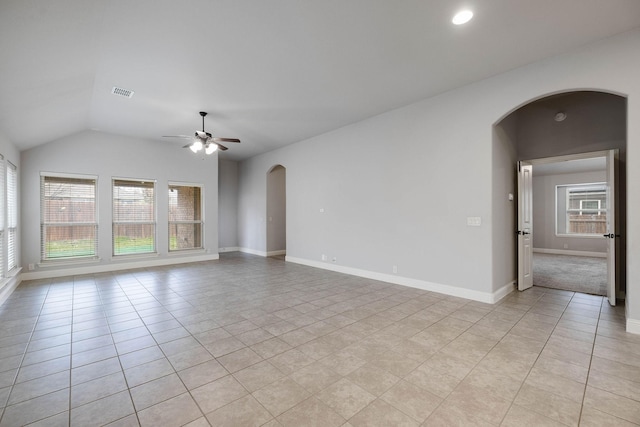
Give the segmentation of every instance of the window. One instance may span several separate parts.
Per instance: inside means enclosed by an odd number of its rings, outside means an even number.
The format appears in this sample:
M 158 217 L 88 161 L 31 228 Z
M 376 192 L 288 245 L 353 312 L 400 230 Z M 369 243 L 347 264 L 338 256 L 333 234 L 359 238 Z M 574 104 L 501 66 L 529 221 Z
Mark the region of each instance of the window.
M 98 238 L 97 205 L 96 203 L 97 179 L 90 176 L 41 174 L 41 261 L 95 257 L 97 256 Z
M 16 256 L 18 211 L 17 202 L 17 167 L 8 161 L 7 174 L 7 272 L 17 267 Z
M 580 235 L 585 236 L 596 235 L 601 236 L 607 232 L 606 216 L 607 196 L 607 188 L 606 183 L 594 183 L 592 184 L 583 184 L 561 185 L 556 186 L 557 210 L 557 216 L 556 229 L 558 235 Z
M 169 251 L 176 251 L 202 248 L 202 232 L 203 228 L 202 215 L 202 191 L 201 186 L 191 185 L 170 184 L 168 193 L 169 199 Z
M 0 278 L 6 278 L 6 271 L 4 261 L 4 257 L 5 253 L 4 248 L 5 222 L 5 215 L 6 201 L 4 196 L 5 192 L 5 186 L 4 157 L 0 154 Z
M 156 233 L 155 204 L 155 181 L 141 180 L 113 179 L 113 252 L 114 256 L 123 255 L 156 253 L 155 237 Z

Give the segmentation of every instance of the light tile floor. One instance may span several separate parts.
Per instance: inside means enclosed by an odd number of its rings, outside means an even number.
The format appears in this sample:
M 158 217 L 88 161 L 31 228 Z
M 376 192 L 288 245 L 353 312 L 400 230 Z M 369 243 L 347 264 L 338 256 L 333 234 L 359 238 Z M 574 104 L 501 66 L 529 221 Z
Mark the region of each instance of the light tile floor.
M 511 294 L 496 306 L 238 253 L 222 254 L 220 261 L 23 283 L 0 309 L 0 426 L 36 425 L 191 426 L 423 426 L 640 425 L 640 336 L 624 333 L 624 308 L 612 308 L 600 297 L 541 288 Z

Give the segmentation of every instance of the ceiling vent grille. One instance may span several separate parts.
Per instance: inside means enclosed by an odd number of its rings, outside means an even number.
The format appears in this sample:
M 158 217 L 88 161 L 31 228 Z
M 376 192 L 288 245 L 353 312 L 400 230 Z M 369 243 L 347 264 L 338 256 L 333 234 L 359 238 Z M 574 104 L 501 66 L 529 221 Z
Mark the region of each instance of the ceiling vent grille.
M 129 90 L 117 87 L 113 87 L 112 91 L 111 93 L 118 96 L 130 98 L 134 95 L 134 91 Z

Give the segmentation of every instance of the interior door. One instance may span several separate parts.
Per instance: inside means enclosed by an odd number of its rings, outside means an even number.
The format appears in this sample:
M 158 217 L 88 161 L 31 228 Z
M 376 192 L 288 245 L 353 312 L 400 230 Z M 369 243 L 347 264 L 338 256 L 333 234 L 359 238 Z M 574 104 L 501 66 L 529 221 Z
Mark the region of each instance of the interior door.
M 518 220 L 517 224 L 518 228 L 517 232 L 518 248 L 518 290 L 525 290 L 533 286 L 533 245 L 532 238 L 533 228 L 532 195 L 533 191 L 532 184 L 532 165 L 524 162 L 518 162 Z
M 607 231 L 604 237 L 608 239 L 607 260 L 607 296 L 611 306 L 616 306 L 616 243 L 619 237 L 619 232 L 616 226 L 616 192 L 618 175 L 617 170 L 618 150 L 610 150 L 607 154 L 606 170 L 607 176 L 607 199 L 606 203 L 607 207 L 606 213 Z

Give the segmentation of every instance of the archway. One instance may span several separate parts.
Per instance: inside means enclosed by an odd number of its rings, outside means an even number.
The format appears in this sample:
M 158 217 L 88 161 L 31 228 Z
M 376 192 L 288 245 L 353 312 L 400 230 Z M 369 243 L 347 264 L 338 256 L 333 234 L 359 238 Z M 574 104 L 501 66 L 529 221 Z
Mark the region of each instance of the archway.
M 537 159 L 549 161 L 561 156 L 578 155 L 591 152 L 618 149 L 620 154 L 617 219 L 621 236 L 617 243 L 616 260 L 619 264 L 617 281 L 621 292 L 617 296 L 624 296 L 626 278 L 625 273 L 626 257 L 624 240 L 626 231 L 626 138 L 627 102 L 624 96 L 598 91 L 571 91 L 551 95 L 532 100 L 508 114 L 494 126 L 494 158 L 504 163 L 509 162 L 514 166 L 516 162 Z M 598 251 L 595 236 L 570 238 L 558 234 L 556 218 L 548 219 L 558 209 L 554 194 L 537 198 L 548 201 L 547 218 L 542 218 L 542 210 L 534 211 L 534 234 L 533 249 L 541 252 L 580 255 L 582 250 L 588 256 Z M 504 240 L 514 240 L 513 227 L 505 232 Z M 494 172 L 494 189 L 501 186 L 495 180 L 502 179 L 507 175 L 497 176 Z M 513 254 L 515 266 L 516 244 L 511 242 L 510 247 Z M 516 206 L 514 202 L 509 212 L 514 218 Z M 569 174 L 561 169 L 557 174 Z M 548 228 L 540 233 L 541 226 Z M 515 225 L 515 218 L 510 224 Z M 534 180 L 536 174 L 534 165 Z M 542 235 L 546 237 L 536 239 Z
M 268 257 L 284 257 L 286 254 L 286 168 L 281 165 L 274 165 L 267 173 L 266 211 L 267 215 L 266 228 L 266 252 Z

